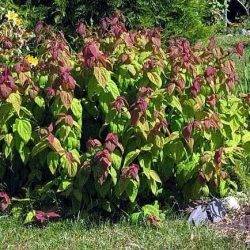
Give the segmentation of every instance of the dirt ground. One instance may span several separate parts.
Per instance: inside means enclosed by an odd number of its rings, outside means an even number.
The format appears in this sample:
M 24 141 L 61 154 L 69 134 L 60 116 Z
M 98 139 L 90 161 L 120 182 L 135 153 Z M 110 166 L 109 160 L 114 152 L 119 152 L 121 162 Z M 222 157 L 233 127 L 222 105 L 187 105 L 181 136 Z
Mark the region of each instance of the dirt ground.
M 220 233 L 232 236 L 232 237 L 241 239 L 245 242 L 247 249 L 250 249 L 250 204 L 242 206 L 242 208 L 238 211 L 234 211 L 228 214 L 223 221 L 213 224 L 211 222 L 211 227 L 212 227 L 219 231 Z

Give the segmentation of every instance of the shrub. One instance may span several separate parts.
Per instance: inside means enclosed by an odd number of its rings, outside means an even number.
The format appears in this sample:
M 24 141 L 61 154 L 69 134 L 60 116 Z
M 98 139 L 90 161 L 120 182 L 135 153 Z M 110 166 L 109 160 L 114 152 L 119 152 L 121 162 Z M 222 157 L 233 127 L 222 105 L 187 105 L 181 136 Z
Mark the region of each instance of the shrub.
M 111 14 L 117 9 L 123 12 L 126 18 L 126 23 L 130 28 L 153 27 L 157 26 L 164 28 L 164 36 L 178 36 L 185 37 L 194 41 L 198 39 L 208 38 L 216 30 L 216 25 L 212 24 L 211 2 L 204 0 L 177 0 L 173 1 L 167 0 L 157 0 L 151 1 L 137 0 L 132 2 L 127 0 L 126 1 L 114 0 L 102 0 L 94 1 L 90 0 L 86 1 L 76 0 L 64 0 L 42 1 L 13 1 L 21 6 L 22 13 L 26 9 L 30 17 L 30 13 L 38 13 L 40 18 L 43 16 L 40 14 L 45 12 L 40 10 L 47 10 L 43 17 L 46 21 L 56 25 L 61 29 L 68 32 L 66 34 L 71 34 L 72 29 L 78 20 L 82 19 L 83 20 L 90 24 L 98 24 L 100 17 L 104 17 Z
M 227 58 L 232 53 L 243 54 L 243 44 L 239 43 L 234 50 L 225 51 L 217 46 L 213 38 L 206 47 L 199 44 L 193 46 L 185 39 L 170 40 L 168 48 L 161 46 L 161 32 L 157 29 L 146 29 L 135 31 L 128 31 L 123 22 L 123 18 L 119 13 L 101 20 L 101 25 L 97 30 L 86 27 L 83 23 L 78 23 L 76 43 L 81 47 L 77 53 L 71 50 L 61 31 L 57 32 L 42 22 L 37 23 L 34 32 L 28 33 L 22 29 L 22 21 L 14 12 L 9 12 L 6 21 L 1 27 L 1 45 L 4 49 L 1 58 L 0 97 L 1 153 L 0 180 L 9 196 L 28 197 L 28 206 L 32 211 L 25 220 L 46 221 L 51 218 L 56 218 L 60 215 L 52 211 L 40 211 L 46 209 L 60 210 L 64 207 L 73 213 L 83 210 L 103 209 L 109 212 L 124 211 L 132 212 L 143 206 L 142 212 L 133 216 L 133 220 L 144 215 L 155 225 L 162 216 L 157 205 L 142 206 L 155 200 L 166 201 L 170 194 L 178 195 L 186 200 L 209 195 L 225 196 L 229 191 L 237 189 L 237 169 L 248 162 L 250 140 L 247 120 L 249 113 L 249 94 L 242 97 L 234 96 L 234 87 L 237 82 L 234 62 Z M 9 200 L 3 191 L 1 206 L 5 208 Z M 34 49 L 29 51 L 30 43 Z

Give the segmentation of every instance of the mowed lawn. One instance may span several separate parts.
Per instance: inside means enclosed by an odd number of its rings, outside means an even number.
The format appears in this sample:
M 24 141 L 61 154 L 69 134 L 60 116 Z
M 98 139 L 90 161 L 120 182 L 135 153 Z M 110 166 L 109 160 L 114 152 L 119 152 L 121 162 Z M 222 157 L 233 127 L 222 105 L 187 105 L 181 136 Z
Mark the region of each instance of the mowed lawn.
M 4 217 L 0 217 L 0 249 L 79 249 L 217 249 L 244 249 L 244 245 L 243 241 L 237 238 L 223 235 L 223 233 L 213 230 L 207 226 L 198 227 L 194 227 L 187 224 L 186 219 L 168 218 L 160 228 L 155 228 L 144 226 L 134 226 L 126 222 L 113 223 L 109 222 L 84 220 L 73 221 L 67 220 L 50 223 L 46 226 L 42 228 L 34 226 L 24 226 L 21 222 L 12 218 Z

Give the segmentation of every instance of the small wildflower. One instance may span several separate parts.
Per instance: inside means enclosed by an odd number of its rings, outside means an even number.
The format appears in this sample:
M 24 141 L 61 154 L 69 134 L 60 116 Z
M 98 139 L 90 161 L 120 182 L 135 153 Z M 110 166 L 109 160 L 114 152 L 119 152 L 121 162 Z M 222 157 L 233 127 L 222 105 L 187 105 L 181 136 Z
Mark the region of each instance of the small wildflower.
M 36 67 L 37 66 L 39 61 L 38 60 L 37 58 L 32 56 L 33 55 L 27 55 L 25 58 L 26 61 L 32 66 Z
M 7 15 L 6 13 L 6 19 L 7 17 L 8 21 L 12 22 L 14 25 L 19 26 L 22 24 L 22 20 L 18 15 L 16 12 L 12 11 L 8 11 Z

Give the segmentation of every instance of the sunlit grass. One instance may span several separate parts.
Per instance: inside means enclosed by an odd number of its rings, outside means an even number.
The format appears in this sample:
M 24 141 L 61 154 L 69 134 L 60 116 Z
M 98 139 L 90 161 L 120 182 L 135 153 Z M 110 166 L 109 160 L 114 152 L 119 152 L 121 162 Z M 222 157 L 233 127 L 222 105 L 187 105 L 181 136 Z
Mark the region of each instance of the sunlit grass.
M 67 220 L 51 223 L 42 228 L 34 227 L 26 227 L 20 222 L 12 218 L 0 218 L 0 249 L 122 249 L 185 249 L 243 249 L 243 242 L 225 236 L 221 233 L 217 232 L 206 226 L 200 227 L 192 227 L 188 225 L 185 219 L 170 218 L 166 220 L 160 228 L 155 228 L 140 226 L 135 226 L 131 225 L 127 222 L 112 223 L 108 221 L 103 221 L 95 222 L 88 220 L 73 221 Z

